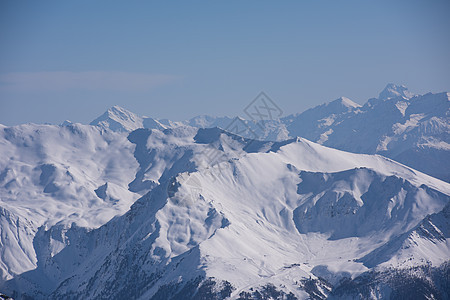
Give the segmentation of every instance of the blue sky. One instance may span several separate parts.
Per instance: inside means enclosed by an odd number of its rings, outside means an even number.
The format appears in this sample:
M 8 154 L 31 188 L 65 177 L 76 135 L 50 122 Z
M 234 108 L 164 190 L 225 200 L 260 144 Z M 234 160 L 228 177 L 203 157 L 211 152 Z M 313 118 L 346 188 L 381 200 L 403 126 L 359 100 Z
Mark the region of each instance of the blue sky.
M 359 104 L 378 94 L 388 82 L 406 84 L 415 93 L 450 91 L 450 0 L 348 1 L 83 1 L 17 1 L 3 0 L 0 5 L 0 123 L 10 125 L 28 122 L 58 124 L 65 120 L 87 123 L 113 105 L 119 105 L 141 115 L 179 120 L 202 114 L 221 115 L 243 115 L 242 109 L 261 91 L 265 91 L 288 115 L 346 95 Z

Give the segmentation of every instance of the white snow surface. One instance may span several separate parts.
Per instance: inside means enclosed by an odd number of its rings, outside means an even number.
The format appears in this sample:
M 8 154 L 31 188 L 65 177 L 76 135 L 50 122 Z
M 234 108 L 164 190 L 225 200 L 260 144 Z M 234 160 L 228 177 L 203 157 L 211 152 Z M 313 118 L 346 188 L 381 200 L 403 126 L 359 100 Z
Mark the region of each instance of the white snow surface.
M 2 222 L 10 222 L 14 229 L 2 225 L 2 244 L 0 273 L 2 278 L 10 278 L 14 275 L 36 267 L 36 256 L 33 249 L 32 240 L 34 234 L 41 225 L 48 229 L 57 223 L 69 226 L 73 222 L 80 226 L 91 228 L 99 227 L 116 215 L 125 213 L 140 195 L 129 190 L 128 185 L 134 178 L 139 165 L 133 157 L 134 145 L 128 141 L 126 135 L 110 131 L 104 131 L 96 127 L 78 124 L 70 124 L 65 126 L 27 124 L 18 126 L 0 128 L 0 202 L 0 206 L 3 211 Z M 95 190 L 106 184 L 103 200 L 96 194 Z M 3 243 L 18 243 L 13 247 L 7 246 Z M 11 250 L 15 255 L 8 254 Z M 17 226 L 23 222 L 24 226 Z
M 304 300 L 310 296 L 298 286 L 298 280 L 320 277 L 335 285 L 344 277 L 352 278 L 370 269 L 392 267 L 399 268 L 426 263 L 440 265 L 450 257 L 446 207 L 450 198 L 450 184 L 434 178 L 379 155 L 355 154 L 333 149 L 299 138 L 281 142 L 251 141 L 219 129 L 196 129 L 189 126 L 170 129 L 139 129 L 128 134 L 98 127 L 75 124 L 59 126 L 29 124 L 15 127 L 2 127 L 2 141 L 1 188 L 2 268 L 3 282 L 0 286 L 6 292 L 18 291 L 41 298 L 83 297 L 89 299 L 112 297 L 140 285 L 140 299 L 150 299 L 164 285 L 189 281 L 201 276 L 229 281 L 234 288 L 230 298 L 237 298 L 241 292 L 271 284 Z M 211 153 L 221 154 L 221 158 L 211 161 Z M 21 254 L 12 259 L 14 251 Z M 432 236 L 424 234 L 433 230 Z

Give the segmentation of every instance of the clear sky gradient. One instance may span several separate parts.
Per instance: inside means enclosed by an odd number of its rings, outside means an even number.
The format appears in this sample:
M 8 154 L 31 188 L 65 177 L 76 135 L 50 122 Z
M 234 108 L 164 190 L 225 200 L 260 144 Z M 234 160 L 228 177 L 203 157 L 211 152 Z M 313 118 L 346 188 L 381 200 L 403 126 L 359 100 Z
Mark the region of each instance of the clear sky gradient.
M 0 123 L 10 125 L 28 122 L 58 124 L 66 120 L 87 123 L 113 105 L 119 105 L 139 114 L 157 118 L 180 120 L 203 114 L 236 116 L 243 115 L 242 110 L 260 91 L 264 91 L 288 114 L 302 111 L 313 106 L 344 96 L 361 103 L 378 94 L 388 82 L 406 84 L 415 93 L 450 91 L 450 0 L 264 1 L 47 1 L 30 1 L 2 0 L 0 4 Z

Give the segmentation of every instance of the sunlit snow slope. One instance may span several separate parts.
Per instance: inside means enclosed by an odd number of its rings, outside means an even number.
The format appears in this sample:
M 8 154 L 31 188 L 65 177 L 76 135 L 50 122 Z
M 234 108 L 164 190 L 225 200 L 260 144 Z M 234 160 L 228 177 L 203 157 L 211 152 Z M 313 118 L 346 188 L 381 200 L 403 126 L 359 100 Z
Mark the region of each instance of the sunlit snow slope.
M 140 195 L 129 190 L 128 185 L 135 176 L 138 164 L 133 155 L 134 145 L 128 141 L 126 136 L 110 131 L 103 131 L 96 127 L 78 124 L 63 126 L 27 124 L 13 127 L 0 127 L 0 186 L 1 228 L 0 275 L 4 279 L 36 267 L 36 257 L 32 242 L 34 235 L 41 226 L 48 228 L 56 224 L 68 226 L 73 222 L 81 226 L 90 228 L 102 225 L 118 214 L 126 212 L 130 206 Z M 65 246 L 63 238 L 56 237 L 52 240 L 51 251 L 55 253 Z
M 445 292 L 446 276 L 450 255 L 448 226 L 450 191 L 449 184 L 378 155 L 355 154 L 328 148 L 301 138 L 277 142 L 252 141 L 226 132 L 218 128 L 204 129 L 179 126 L 173 129 L 138 129 L 129 133 L 114 133 L 107 129 L 72 124 L 70 128 L 49 126 L 42 130 L 58 137 L 65 132 L 75 141 L 79 131 L 88 132 L 100 145 L 78 141 L 81 152 L 83 147 L 102 150 L 98 159 L 85 159 L 72 148 L 50 160 L 39 157 L 25 163 L 25 154 L 14 168 L 10 167 L 13 153 L 24 151 L 20 146 L 23 139 L 4 138 L 2 147 L 9 150 L 4 169 L 27 170 L 24 165 L 38 166 L 34 176 L 30 170 L 24 178 L 35 178 L 28 195 L 46 195 L 45 189 L 52 182 L 59 189 L 65 186 L 61 180 L 69 170 L 76 182 L 78 172 L 88 172 L 81 166 L 79 171 L 63 165 L 70 153 L 81 162 L 95 165 L 79 187 L 81 204 L 56 210 L 62 205 L 69 205 L 50 187 L 55 196 L 49 200 L 48 211 L 23 197 L 3 198 L 1 204 L 7 211 L 2 214 L 2 254 L 21 246 L 5 244 L 3 237 L 5 233 L 26 246 L 23 256 L 37 258 L 26 267 L 10 273 L 6 267 L 0 290 L 19 299 L 29 296 L 38 299 L 107 299 L 116 298 L 149 299 L 257 299 L 263 297 L 278 299 L 373 297 L 407 296 L 414 289 L 406 289 L 397 281 L 419 282 L 427 288 L 416 291 L 428 297 L 438 297 Z M 27 135 L 35 138 L 27 142 L 34 152 L 47 143 L 38 139 L 35 130 L 43 127 L 28 124 Z M 109 210 L 113 219 L 86 224 L 80 221 Z M 51 181 L 40 181 L 41 174 L 48 174 L 39 166 L 53 164 L 57 172 Z M 104 171 L 111 159 L 124 169 L 113 177 L 104 178 L 109 172 Z M 114 182 L 125 197 L 107 193 Z M 9 194 L 10 188 L 5 184 L 18 176 L 2 181 L 2 193 Z M 21 127 L 3 128 L 4 136 L 9 131 L 25 130 Z M 126 213 L 122 214 L 137 195 L 142 195 Z M 2 255 L 3 263 L 7 266 L 10 259 Z M 28 213 L 21 213 L 20 205 L 29 209 Z M 97 151 L 86 151 L 88 156 L 96 155 Z M 58 220 L 75 220 L 73 225 Z M 79 220 L 70 214 L 78 210 Z M 67 148 L 62 141 L 56 147 Z M 58 156 L 66 158 L 58 164 Z M 57 211 L 62 218 L 54 218 Z

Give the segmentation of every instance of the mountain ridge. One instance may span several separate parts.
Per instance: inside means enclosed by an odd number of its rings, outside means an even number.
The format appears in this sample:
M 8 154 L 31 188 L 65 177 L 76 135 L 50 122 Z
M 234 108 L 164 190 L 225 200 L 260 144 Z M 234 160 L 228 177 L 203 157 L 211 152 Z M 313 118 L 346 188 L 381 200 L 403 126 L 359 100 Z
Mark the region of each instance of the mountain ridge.
M 407 233 L 430 215 L 444 210 L 450 199 L 450 185 L 381 156 L 350 153 L 329 148 L 299 137 L 281 143 L 260 141 L 249 151 L 254 142 L 217 128 L 193 129 L 189 126 L 170 129 L 138 129 L 129 134 L 125 146 L 132 155 L 119 151 L 130 161 L 136 160 L 138 166 L 128 178 L 129 188 L 142 195 L 124 214 L 120 213 L 99 227 L 92 229 L 72 223 L 36 227 L 30 251 L 36 251 L 36 266 L 0 284 L 1 290 L 19 299 L 27 295 L 39 299 L 128 297 L 146 299 L 170 298 L 178 294 L 194 299 L 198 295 L 217 292 L 216 300 L 228 296 L 237 300 L 254 291 L 285 295 L 301 299 L 309 297 L 308 284 L 321 289 L 325 298 L 346 278 L 354 279 L 380 266 L 368 267 L 354 258 L 362 258 L 402 234 Z M 73 141 L 72 134 L 84 136 L 106 131 L 111 133 L 110 147 L 123 142 L 124 134 L 87 126 L 75 125 L 66 141 Z M 217 162 L 208 162 L 210 149 L 226 156 Z M 380 223 L 372 221 L 361 227 L 360 220 L 379 220 L 388 211 L 391 215 Z M 382 268 L 408 268 L 411 264 L 388 264 Z M 50 129 L 68 133 L 68 127 L 46 126 Z M 56 179 L 45 175 L 39 185 L 50 183 Z M 22 133 L 19 142 L 32 139 Z M 53 174 L 58 167 L 43 172 Z M 314 280 L 306 285 L 300 280 Z M 92 186 L 92 197 L 98 197 Z M 415 265 L 422 265 L 419 257 Z M 360 228 L 359 234 L 351 228 Z M 329 278 L 326 284 L 320 278 Z M 402 252 L 394 251 L 392 257 Z M 434 260 L 437 268 L 441 262 Z M 417 208 L 411 211 L 410 204 Z
M 450 160 L 450 98 L 448 92 L 420 95 L 415 95 L 409 92 L 405 86 L 389 83 L 377 98 L 371 98 L 364 105 L 360 105 L 344 97 L 316 106 L 305 111 L 262 123 L 251 120 L 239 119 L 248 130 L 239 134 L 245 137 L 253 139 L 280 141 L 299 136 L 330 147 L 357 153 L 380 154 L 388 157 L 446 181 L 450 181 L 450 174 L 446 165 L 439 162 Z M 149 118 L 147 124 L 137 124 L 133 127 L 142 127 L 163 129 L 181 126 L 191 126 L 197 128 L 205 128 L 218 127 L 226 129 L 235 122 L 235 118 L 227 117 L 198 116 L 189 120 L 181 122 L 166 121 L 164 126 L 157 120 Z

